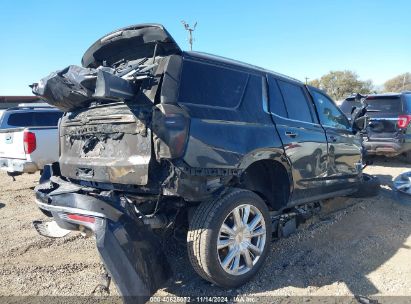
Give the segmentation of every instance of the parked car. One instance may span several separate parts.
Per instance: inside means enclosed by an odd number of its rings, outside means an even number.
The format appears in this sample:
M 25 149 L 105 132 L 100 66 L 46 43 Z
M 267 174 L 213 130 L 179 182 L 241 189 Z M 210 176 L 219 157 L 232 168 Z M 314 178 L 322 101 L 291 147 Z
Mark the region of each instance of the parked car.
M 404 155 L 409 162 L 411 162 L 411 131 L 410 127 L 411 115 L 411 92 L 376 94 L 366 96 L 362 96 L 362 104 L 367 106 L 368 125 L 364 133 L 364 140 L 363 145 L 366 150 L 368 155 L 381 155 L 389 157 Z M 357 103 L 347 99 L 343 105 L 343 110 L 352 106 L 362 106 Z
M 63 113 L 59 110 L 45 103 L 41 104 L 22 104 L 17 107 L 6 109 L 0 119 L 0 169 L 7 171 L 8 174 L 14 176 L 24 173 L 33 173 L 43 169 L 44 165 L 58 161 L 58 132 L 57 124 Z
M 186 230 L 189 260 L 197 273 L 206 280 L 223 287 L 230 288 L 243 284 L 252 278 L 261 267 L 268 253 L 272 237 L 288 235 L 296 226 L 318 208 L 318 200 L 376 190 L 375 179 L 362 174 L 361 138 L 356 135 L 344 114 L 325 93 L 289 77 L 247 64 L 203 53 L 182 51 L 162 25 L 146 24 L 120 29 L 101 38 L 88 49 L 82 59 L 83 68 L 72 66 L 52 74 L 33 86 L 33 92 L 66 112 L 60 123 L 60 161 L 46 168 L 41 183 L 36 189 L 36 200 L 40 209 L 54 219 L 48 223 L 36 223 L 37 231 L 46 236 L 60 236 L 72 230 L 95 233 L 97 246 L 105 265 L 123 296 L 149 296 L 170 276 L 168 260 L 162 248 L 162 240 Z

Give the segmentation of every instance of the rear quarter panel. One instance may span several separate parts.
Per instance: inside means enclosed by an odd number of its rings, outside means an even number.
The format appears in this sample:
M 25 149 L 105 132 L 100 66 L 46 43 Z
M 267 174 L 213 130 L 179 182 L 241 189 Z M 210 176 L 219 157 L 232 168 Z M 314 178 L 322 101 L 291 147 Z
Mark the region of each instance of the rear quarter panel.
M 215 177 L 221 176 L 226 178 L 220 180 L 223 184 L 230 181 L 230 176 L 237 176 L 252 164 L 260 160 L 275 160 L 282 163 L 290 175 L 290 165 L 284 154 L 284 149 L 276 128 L 267 111 L 267 97 L 265 73 L 261 71 L 229 65 L 225 62 L 205 62 L 201 60 L 197 64 L 211 65 L 213 71 L 204 71 L 204 67 L 190 67 L 189 72 L 185 72 L 186 61 L 183 59 L 183 66 L 180 78 L 177 100 L 178 105 L 186 111 L 190 119 L 189 133 L 184 156 L 182 158 L 183 164 L 191 169 L 186 177 L 179 179 L 180 183 L 177 187 L 176 192 L 181 194 L 186 200 L 203 200 L 210 196 L 213 191 L 219 187 Z M 289 175 L 291 186 L 293 178 Z
M 279 158 L 283 153 L 283 149 L 274 125 L 269 123 L 249 123 L 209 119 L 198 117 L 192 117 L 190 128 L 190 134 L 184 160 L 190 166 L 196 168 L 237 168 L 244 169 L 254 161 L 259 159 L 272 159 Z
M 280 158 L 284 153 L 283 147 L 275 126 L 268 113 L 264 112 L 264 98 L 266 98 L 265 85 L 265 74 L 252 70 L 243 70 L 225 66 L 221 67 L 217 64 L 218 68 L 248 75 L 244 84 L 242 94 L 238 104 L 232 105 L 224 104 L 224 100 L 217 102 L 211 99 L 211 106 L 206 99 L 217 94 L 208 94 L 200 84 L 199 86 L 205 93 L 204 103 L 198 103 L 197 100 L 179 101 L 179 105 L 186 110 L 190 117 L 190 124 L 189 137 L 183 160 L 192 168 L 214 168 L 243 169 L 258 159 L 273 159 Z M 214 82 L 218 90 L 228 90 L 220 95 L 227 95 L 231 88 L 218 85 L 218 77 L 223 77 L 216 74 L 216 80 L 207 80 L 207 90 L 214 88 Z M 184 82 L 184 63 L 181 81 Z M 230 77 L 230 72 L 225 72 L 224 77 Z M 213 78 L 212 73 L 205 75 Z M 190 82 L 196 87 L 197 83 Z

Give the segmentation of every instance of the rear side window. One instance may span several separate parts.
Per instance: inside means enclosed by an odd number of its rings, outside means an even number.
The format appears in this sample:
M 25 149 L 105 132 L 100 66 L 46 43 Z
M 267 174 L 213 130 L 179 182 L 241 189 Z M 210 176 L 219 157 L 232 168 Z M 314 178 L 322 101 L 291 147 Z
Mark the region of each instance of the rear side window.
M 304 92 L 302 87 L 285 81 L 278 80 L 278 84 L 280 88 L 285 104 L 288 115 L 288 118 L 295 120 L 307 122 L 313 122 L 313 120 L 309 106 L 306 94 Z
M 284 102 L 279 88 L 277 82 L 274 77 L 268 76 L 268 82 L 269 100 L 270 112 L 283 117 L 288 117 L 288 116 Z
M 191 104 L 230 108 L 235 108 L 240 104 L 248 78 L 248 74 L 222 67 L 189 61 L 185 61 L 183 65 L 179 95 L 179 102 Z
M 249 80 L 248 78 L 247 86 L 242 99 L 244 105 L 251 105 L 254 107 L 253 111 L 257 105 L 261 105 L 262 99 L 262 80 L 261 76 L 251 75 L 249 75 Z
M 61 112 L 26 112 L 22 113 L 12 113 L 8 118 L 7 125 L 11 127 L 38 127 L 57 126 L 59 118 L 64 114 Z

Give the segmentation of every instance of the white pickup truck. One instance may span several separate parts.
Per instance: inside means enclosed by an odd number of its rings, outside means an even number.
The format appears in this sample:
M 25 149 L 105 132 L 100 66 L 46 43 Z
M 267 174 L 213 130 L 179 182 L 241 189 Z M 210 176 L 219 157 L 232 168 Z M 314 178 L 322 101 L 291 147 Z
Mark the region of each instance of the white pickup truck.
M 22 104 L 17 107 L 9 109 L 3 112 L 0 121 L 0 169 L 7 171 L 8 175 L 15 176 L 24 173 L 32 173 L 43 169 L 44 165 L 58 161 L 59 154 L 58 131 L 58 122 L 63 113 L 55 108 L 44 104 Z

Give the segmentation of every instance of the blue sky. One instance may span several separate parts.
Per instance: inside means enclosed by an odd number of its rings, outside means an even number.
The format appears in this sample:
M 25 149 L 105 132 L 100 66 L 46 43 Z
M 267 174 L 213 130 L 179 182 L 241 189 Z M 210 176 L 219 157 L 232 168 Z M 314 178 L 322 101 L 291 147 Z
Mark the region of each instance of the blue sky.
M 48 0 L 2 0 L 0 4 L 0 95 L 27 95 L 31 93 L 28 85 L 54 71 L 71 64 L 79 64 L 82 55 L 89 45 L 106 33 L 123 26 L 140 23 L 151 22 L 163 23 L 183 49 L 188 49 L 187 37 L 180 21 L 185 20 L 190 23 L 198 22 L 195 37 L 194 49 L 235 59 L 267 68 L 302 80 L 306 77 L 314 79 L 332 70 L 350 69 L 358 73 L 361 79 L 371 79 L 378 85 L 400 73 L 411 72 L 411 1 L 407 0 L 304 0 L 248 1 L 239 0 L 213 1 L 169 1 L 157 0 L 153 1 L 121 0 L 110 1 Z

